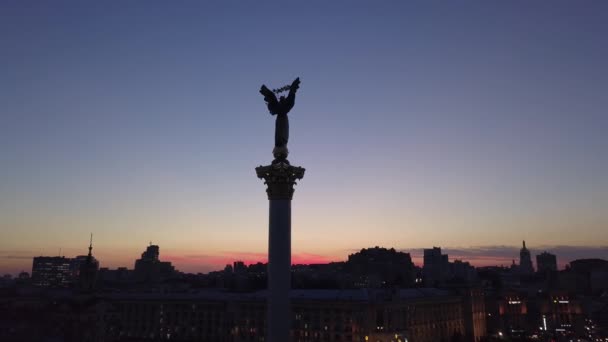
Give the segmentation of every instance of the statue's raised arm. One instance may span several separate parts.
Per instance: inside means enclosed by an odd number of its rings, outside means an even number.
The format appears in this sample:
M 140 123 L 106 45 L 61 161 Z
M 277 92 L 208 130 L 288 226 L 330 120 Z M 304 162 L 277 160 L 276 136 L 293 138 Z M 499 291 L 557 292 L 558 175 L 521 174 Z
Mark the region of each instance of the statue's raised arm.
M 300 81 L 299 77 L 295 79 L 289 87 L 289 93 L 287 97 L 287 99 L 290 103 L 291 107 L 290 106 L 290 110 L 293 106 L 295 102 L 295 95 L 298 89 L 299 89 Z

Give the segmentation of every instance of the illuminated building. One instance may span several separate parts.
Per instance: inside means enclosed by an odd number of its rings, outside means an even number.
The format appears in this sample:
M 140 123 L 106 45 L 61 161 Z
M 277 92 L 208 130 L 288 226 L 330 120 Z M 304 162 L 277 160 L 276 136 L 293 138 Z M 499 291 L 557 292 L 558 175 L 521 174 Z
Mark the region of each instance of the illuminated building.
M 575 333 L 579 333 L 583 332 L 584 326 L 584 319 L 581 301 L 574 297 L 569 296 L 567 293 L 559 293 L 555 292 L 543 297 L 539 301 L 539 310 L 541 317 L 537 320 L 542 331 L 553 333 L 567 333 L 571 332 Z
M 60 287 L 68 287 L 71 283 L 73 278 L 70 268 L 71 259 L 63 257 L 50 257 L 41 256 L 33 258 L 32 275 L 32 285 L 40 287 L 51 287 L 55 288 Z

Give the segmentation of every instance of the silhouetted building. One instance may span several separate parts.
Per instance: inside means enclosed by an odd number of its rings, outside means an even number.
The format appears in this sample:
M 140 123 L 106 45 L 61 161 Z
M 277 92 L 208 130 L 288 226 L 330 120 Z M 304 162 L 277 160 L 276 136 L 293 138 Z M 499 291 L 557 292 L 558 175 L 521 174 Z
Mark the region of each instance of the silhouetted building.
M 557 262 L 556 255 L 549 253 L 545 251 L 545 252 L 542 253 L 536 256 L 537 266 L 537 272 L 542 273 L 553 272 L 557 271 Z
M 30 284 L 31 282 L 30 274 L 27 272 L 23 271 L 18 274 L 18 276 L 14 279 L 15 281 L 15 285 L 19 287 L 25 286 Z
M 93 292 L 95 288 L 99 266 L 99 262 L 92 256 L 92 234 L 91 237 L 89 251 L 84 262 L 80 264 L 79 271 L 78 279 L 79 289 L 84 292 Z
M 0 288 L 11 287 L 14 282 L 13 276 L 10 274 L 6 274 L 1 277 L 0 278 Z
M 159 260 L 159 245 L 149 245 L 144 253 L 142 253 L 141 258 L 135 261 L 134 273 L 136 281 L 147 283 L 157 283 L 167 279 L 173 276 L 176 271 L 170 262 L 164 262 Z
M 570 269 L 565 272 L 560 272 L 560 284 L 562 288 L 575 291 L 582 294 L 599 294 L 608 291 L 608 261 L 601 259 L 580 259 L 570 262 Z
M 477 280 L 477 273 L 474 267 L 469 264 L 471 263 L 458 260 L 454 260 L 454 262 L 449 263 L 450 273 L 453 281 L 470 284 Z
M 115 287 L 121 288 L 130 285 L 135 281 L 134 272 L 133 270 L 130 270 L 125 267 L 119 267 L 119 268 L 111 270 L 107 268 L 100 268 L 98 272 L 98 280 L 103 286 L 112 288 Z
M 233 272 L 238 274 L 242 274 L 247 272 L 247 266 L 241 261 L 235 261 L 233 264 Z
M 578 259 L 570 262 L 570 270 L 577 273 L 590 273 L 596 271 L 608 271 L 608 261 L 601 259 Z
M 426 286 L 442 287 L 449 283 L 450 285 L 461 284 L 471 284 L 477 281 L 477 274 L 476 269 L 467 262 L 460 260 L 456 260 L 450 263 L 448 254 L 442 254 L 441 247 L 434 247 L 431 249 L 424 249 L 422 275 L 423 281 Z
M 523 275 L 528 275 L 533 273 L 534 271 L 530 252 L 526 247 L 525 241 L 523 241 L 523 245 L 520 251 L 520 256 L 519 273 Z
M 40 287 L 52 287 L 54 288 L 69 287 L 73 279 L 73 275 L 70 269 L 70 265 L 71 259 L 64 257 L 48 257 L 41 256 L 33 258 L 32 275 L 32 285 Z
M 292 288 L 296 289 L 335 289 L 358 288 L 366 287 L 372 277 L 366 274 L 353 275 L 347 262 L 334 262 L 327 264 L 292 265 Z M 375 285 L 380 286 L 381 281 L 375 281 Z
M 398 252 L 393 248 L 389 249 L 377 247 L 366 249 L 362 249 L 360 252 L 349 255 L 348 260 L 344 266 L 345 272 L 350 273 L 354 280 L 354 286 L 367 288 L 390 287 L 410 287 L 414 285 L 414 267 L 409 253 Z M 335 262 L 331 264 L 337 265 Z
M 450 268 L 447 254 L 441 254 L 441 247 L 434 247 L 431 249 L 424 249 L 423 263 L 423 278 L 426 286 L 438 286 L 443 285 L 448 278 L 450 278 L 449 269 Z

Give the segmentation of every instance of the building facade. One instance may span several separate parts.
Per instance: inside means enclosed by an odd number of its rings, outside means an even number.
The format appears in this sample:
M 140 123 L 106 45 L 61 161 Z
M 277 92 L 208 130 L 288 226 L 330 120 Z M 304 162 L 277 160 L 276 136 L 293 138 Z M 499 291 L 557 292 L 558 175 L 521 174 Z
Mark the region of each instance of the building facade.
M 64 257 L 52 257 L 40 256 L 33 258 L 32 273 L 31 281 L 34 286 L 52 288 L 62 288 L 69 287 L 73 279 L 73 275 L 70 267 L 72 259 Z
M 60 340 L 85 342 L 110 341 L 157 341 L 161 340 L 231 342 L 264 341 L 266 334 L 266 291 L 243 293 L 227 292 L 216 290 L 203 290 L 195 293 L 151 293 L 131 292 L 68 296 L 28 298 L 17 298 L 12 301 L 0 302 L 0 307 L 9 312 L 22 312 L 27 318 L 23 305 L 44 314 L 44 321 L 22 318 L 20 326 L 0 328 L 0 336 L 5 336 L 8 342 L 12 336 L 20 336 L 16 340 L 24 340 L 46 328 L 45 334 Z M 358 289 L 342 290 L 291 290 L 291 341 L 296 342 L 328 341 L 391 342 L 474 341 L 465 337 L 467 333 L 466 304 L 463 296 L 453 291 L 424 288 L 420 289 L 383 290 Z

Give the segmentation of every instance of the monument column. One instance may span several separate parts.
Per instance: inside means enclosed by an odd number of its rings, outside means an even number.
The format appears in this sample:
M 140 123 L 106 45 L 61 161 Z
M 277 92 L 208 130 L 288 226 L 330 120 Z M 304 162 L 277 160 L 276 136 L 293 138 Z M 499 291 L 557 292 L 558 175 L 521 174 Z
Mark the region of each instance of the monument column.
M 273 150 L 274 160 L 270 165 L 256 167 L 257 177 L 265 180 L 269 202 L 269 242 L 268 265 L 267 324 L 266 341 L 273 342 L 286 342 L 290 340 L 291 312 L 290 308 L 291 262 L 291 202 L 296 181 L 303 178 L 305 169 L 301 167 L 292 166 L 287 159 L 288 154 L 289 126 L 288 114 L 295 104 L 295 96 L 300 84 L 300 79 L 296 78 L 291 85 L 272 90 L 262 85 L 259 92 L 263 95 L 270 114 L 276 116 L 275 129 L 275 145 Z M 285 91 L 289 91 L 287 96 L 281 96 L 278 100 L 275 94 L 279 94 Z
M 301 167 L 293 166 L 286 159 L 278 158 L 270 165 L 257 167 L 256 171 L 258 178 L 264 179 L 267 186 L 267 193 L 269 201 L 269 241 L 268 266 L 267 326 L 266 340 L 270 342 L 285 342 L 290 340 L 289 334 L 291 325 L 291 315 L 289 294 L 291 283 L 291 202 L 296 181 L 303 178 L 305 169 Z

